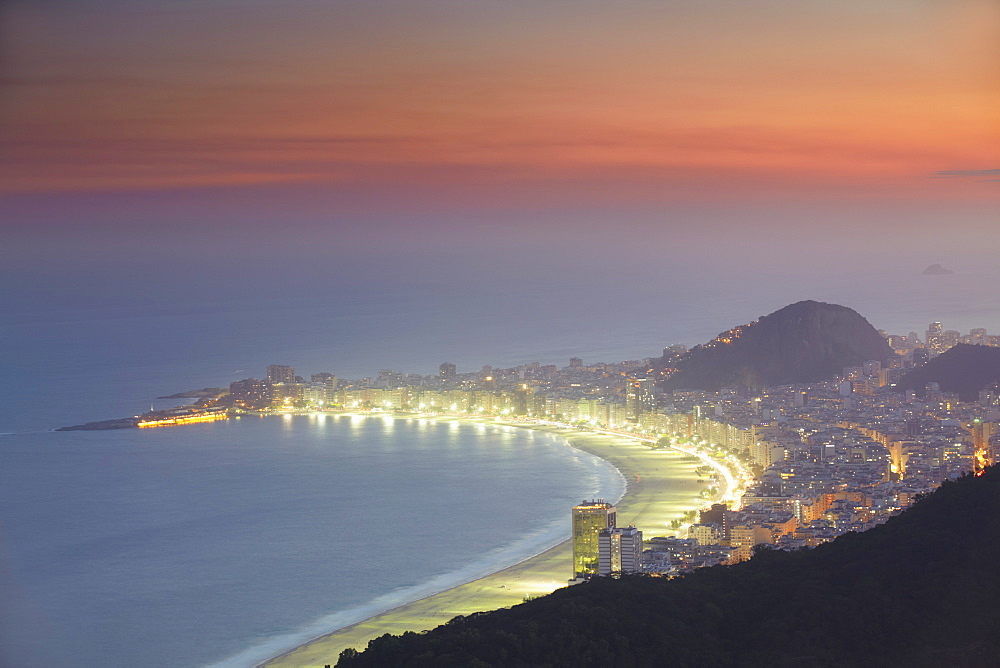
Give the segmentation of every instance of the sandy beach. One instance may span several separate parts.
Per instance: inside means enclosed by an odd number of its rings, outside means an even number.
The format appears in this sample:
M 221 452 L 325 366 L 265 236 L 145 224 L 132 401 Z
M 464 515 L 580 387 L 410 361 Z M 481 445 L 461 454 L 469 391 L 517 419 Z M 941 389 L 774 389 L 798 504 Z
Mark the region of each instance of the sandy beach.
M 387 611 L 359 623 L 326 634 L 262 664 L 266 666 L 323 666 L 336 664 L 342 650 L 349 647 L 363 649 L 371 639 L 387 633 L 394 634 L 431 629 L 457 616 L 519 604 L 525 597 L 546 594 L 566 585 L 571 573 L 571 546 L 568 540 L 551 549 L 493 574 Z M 554 427 L 509 423 L 514 426 L 536 429 L 564 437 L 575 447 L 607 460 L 624 475 L 628 483 L 627 493 L 618 503 L 618 526 L 636 525 L 647 537 L 670 535 L 669 522 L 707 503 L 699 494 L 706 485 L 699 481 L 695 469 L 702 464 L 697 459 L 672 450 L 653 450 L 647 444 L 622 436 L 584 432 Z M 567 537 L 570 529 L 570 507 L 566 508 Z

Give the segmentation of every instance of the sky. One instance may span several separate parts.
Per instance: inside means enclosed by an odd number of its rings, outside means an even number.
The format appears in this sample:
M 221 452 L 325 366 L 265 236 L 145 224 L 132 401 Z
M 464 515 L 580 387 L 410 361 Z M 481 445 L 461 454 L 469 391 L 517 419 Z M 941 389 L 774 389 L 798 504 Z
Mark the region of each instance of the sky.
M 747 281 L 861 272 L 873 267 L 918 273 L 931 262 L 974 272 L 993 271 L 1000 240 L 1000 7 L 994 0 L 573 0 L 326 0 L 9 0 L 0 6 L 0 251 L 6 279 L 23 288 L 46 286 L 45 299 L 129 295 L 151 270 L 192 291 L 206 284 L 276 293 L 321 282 L 423 282 L 430 291 L 452 282 L 471 286 L 521 277 L 517 290 L 548 281 L 607 282 L 625 289 L 634 282 L 676 285 L 682 275 L 734 274 Z M 267 278 L 233 278 L 236 267 L 267 266 Z

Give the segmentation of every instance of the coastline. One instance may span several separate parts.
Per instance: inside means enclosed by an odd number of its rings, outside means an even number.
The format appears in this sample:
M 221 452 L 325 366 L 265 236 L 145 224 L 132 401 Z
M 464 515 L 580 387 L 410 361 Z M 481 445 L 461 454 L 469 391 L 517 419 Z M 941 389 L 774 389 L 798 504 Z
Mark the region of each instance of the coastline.
M 384 611 L 359 622 L 331 631 L 257 665 L 273 667 L 334 665 L 342 650 L 351 647 L 364 650 L 369 640 L 387 633 L 420 632 L 443 624 L 456 616 L 520 604 L 528 596 L 544 595 L 567 584 L 571 567 L 571 542 L 567 539 L 554 547 L 486 576 Z M 574 448 L 598 457 L 612 464 L 626 480 L 625 494 L 617 503 L 620 523 L 636 525 L 648 537 L 671 534 L 669 522 L 687 511 L 704 507 L 707 501 L 699 495 L 703 487 L 693 470 L 703 463 L 694 457 L 671 449 L 654 449 L 637 437 L 616 434 L 581 431 L 553 425 L 528 424 L 504 420 L 489 420 L 488 423 L 536 430 L 562 437 Z M 475 418 L 450 418 L 471 422 L 488 422 Z

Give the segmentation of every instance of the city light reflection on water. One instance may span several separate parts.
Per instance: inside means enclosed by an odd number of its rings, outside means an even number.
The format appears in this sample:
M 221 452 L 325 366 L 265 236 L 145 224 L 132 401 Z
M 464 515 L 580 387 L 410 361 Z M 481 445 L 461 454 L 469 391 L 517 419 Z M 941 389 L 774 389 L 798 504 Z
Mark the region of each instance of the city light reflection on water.
M 72 637 L 81 620 L 114 628 L 135 641 L 112 642 L 95 631 L 91 639 L 58 648 L 79 657 L 79 665 L 140 665 L 150 637 L 165 638 L 164 665 L 200 665 L 258 642 L 260 627 L 296 630 L 278 644 L 293 645 L 315 634 L 307 626 L 334 612 L 359 610 L 376 597 L 392 595 L 397 604 L 432 593 L 427 587 L 446 588 L 512 564 L 566 539 L 566 509 L 585 496 L 614 496 L 621 483 L 610 464 L 598 469 L 558 437 L 540 437 L 525 430 L 446 418 L 439 420 L 292 412 L 258 419 L 242 419 L 150 433 L 73 433 L 72 438 L 88 446 L 66 448 L 66 434 L 48 433 L 43 444 L 10 436 L 4 454 L 18 456 L 21 477 L 7 476 L 0 492 L 6 530 L 38 536 L 35 542 L 23 538 L 11 554 L 21 565 L 24 585 L 61 605 L 47 610 L 58 637 Z M 30 500 L 34 513 L 59 518 L 75 513 L 86 521 L 55 536 L 18 523 L 14 499 Z M 124 564 L 115 552 L 87 555 L 85 565 L 78 564 L 71 546 L 90 542 L 96 535 L 127 547 L 137 557 Z M 355 533 L 329 530 L 331 518 L 349 517 L 379 529 L 353 554 Z M 226 617 L 205 603 L 205 595 L 232 601 L 241 613 Z M 68 482 L 65 496 L 41 491 L 54 470 Z M 52 576 L 54 568 L 77 567 L 81 575 L 71 587 Z M 174 642 L 194 625 L 205 632 L 189 644 Z M 170 610 L 148 606 L 150 591 L 171 601 Z M 61 547 L 58 558 L 32 558 L 54 542 Z M 287 564 L 288 577 L 275 578 L 274 563 Z M 26 639 L 29 625 L 19 622 L 10 627 Z M 273 537 L 266 550 L 259 550 L 261 536 Z M 233 579 L 255 583 L 253 587 L 233 587 Z M 447 518 L 437 526 L 428 526 L 427 517 Z M 170 530 L 150 531 L 151 519 Z M 117 463 L 113 473 L 103 463 L 112 456 Z M 502 518 L 495 517 L 495 508 L 511 506 Z M 149 580 L 151 568 L 165 576 Z M 138 437 L 149 447 L 135 448 Z M 372 565 L 372 550 L 381 556 Z

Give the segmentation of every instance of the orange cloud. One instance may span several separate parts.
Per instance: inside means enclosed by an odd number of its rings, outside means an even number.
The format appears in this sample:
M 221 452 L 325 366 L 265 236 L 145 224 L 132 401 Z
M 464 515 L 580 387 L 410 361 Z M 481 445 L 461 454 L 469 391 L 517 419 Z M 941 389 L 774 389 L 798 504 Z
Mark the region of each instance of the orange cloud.
M 957 179 L 928 181 L 928 173 L 989 166 L 1000 144 L 993 112 L 1000 107 L 989 54 L 998 23 L 984 3 L 956 1 L 954 10 L 884 7 L 857 1 L 828 6 L 782 3 L 724 4 L 713 11 L 702 3 L 628 3 L 614 11 L 603 3 L 513 7 L 502 13 L 485 8 L 423 13 L 396 3 L 372 3 L 374 9 L 321 7 L 306 21 L 277 13 L 178 10 L 155 16 L 133 11 L 121 18 L 134 36 L 100 27 L 100 14 L 21 14 L 0 114 L 6 148 L 0 172 L 3 193 L 222 186 L 268 183 L 395 184 L 431 183 L 446 193 L 475 183 L 504 190 L 512 181 L 535 181 L 533 188 L 605 180 L 631 196 L 644 190 L 651 199 L 681 190 L 709 193 L 723 180 L 736 192 L 807 193 L 856 191 L 859 196 L 983 198 L 996 195 Z M 63 38 L 50 53 L 39 47 L 54 33 Z M 391 5 L 400 15 L 378 14 Z

